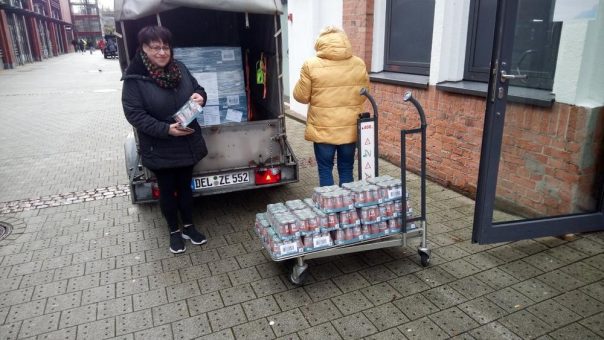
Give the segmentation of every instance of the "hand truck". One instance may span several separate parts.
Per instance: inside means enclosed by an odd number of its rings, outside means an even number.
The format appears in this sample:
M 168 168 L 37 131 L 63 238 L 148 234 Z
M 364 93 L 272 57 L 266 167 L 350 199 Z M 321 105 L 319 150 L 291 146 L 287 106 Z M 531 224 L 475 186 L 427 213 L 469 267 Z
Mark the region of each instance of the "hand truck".
M 393 247 L 406 247 L 408 237 L 417 235 L 422 238 L 418 251 L 421 265 L 425 267 L 429 265 L 430 257 L 430 250 L 427 246 L 426 199 L 426 133 L 427 126 L 424 111 L 420 104 L 409 91 L 404 94 L 403 101 L 412 103 L 418 112 L 421 124 L 419 128 L 401 130 L 401 177 L 403 197 L 406 193 L 406 135 L 421 133 L 421 160 L 420 179 L 421 211 L 420 216 L 408 219 L 405 213 L 402 214 L 403 221 L 402 225 L 403 231 L 399 234 L 385 236 L 368 240 L 356 242 L 352 244 L 336 246 L 321 250 L 288 256 L 279 259 L 276 261 L 295 260 L 289 278 L 290 282 L 296 285 L 302 285 L 308 274 L 308 265 L 305 260 L 365 251 Z M 372 118 L 368 112 L 361 113 L 358 120 L 358 139 L 357 144 L 359 155 L 358 164 L 359 179 L 363 179 L 378 176 L 378 141 L 377 137 L 378 115 L 377 106 L 373 98 L 366 89 L 362 89 L 360 94 L 366 96 L 372 105 L 373 113 Z M 420 226 L 411 230 L 407 230 L 407 224 L 413 222 L 420 223 Z

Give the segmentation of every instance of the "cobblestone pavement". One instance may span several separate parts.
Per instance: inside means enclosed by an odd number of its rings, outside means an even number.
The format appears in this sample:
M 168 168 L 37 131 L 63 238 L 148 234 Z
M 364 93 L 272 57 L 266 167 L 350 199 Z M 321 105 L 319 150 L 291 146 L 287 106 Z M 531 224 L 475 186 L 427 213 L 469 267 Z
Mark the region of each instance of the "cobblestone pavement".
M 0 339 L 28 338 L 33 339 L 353 339 L 604 339 L 604 232 L 579 235 L 571 242 L 551 237 L 503 244 L 475 245 L 470 242 L 474 201 L 433 184 L 428 185 L 428 239 L 432 252 L 431 265 L 424 269 L 415 250 L 416 238 L 408 248 L 390 248 L 308 260 L 310 274 L 304 286 L 294 286 L 288 281 L 289 268 L 268 258 L 253 231 L 254 216 L 269 204 L 308 196 L 318 181 L 310 144 L 302 139 L 303 124 L 288 118 L 288 137 L 301 161 L 300 182 L 284 187 L 195 199 L 195 222 L 210 238 L 204 246 L 187 245 L 187 252 L 177 255 L 169 254 L 166 228 L 156 205 L 132 205 L 127 192 L 121 142 L 129 129 L 119 107 L 119 70 L 116 61 L 104 60 L 97 54 L 70 54 L 13 70 L 0 71 L 0 139 L 0 224 L 12 226 L 12 234 L 0 242 Z M 398 176 L 398 167 L 380 160 L 380 173 Z M 417 197 L 418 178 L 412 175 L 408 179 L 412 197 Z

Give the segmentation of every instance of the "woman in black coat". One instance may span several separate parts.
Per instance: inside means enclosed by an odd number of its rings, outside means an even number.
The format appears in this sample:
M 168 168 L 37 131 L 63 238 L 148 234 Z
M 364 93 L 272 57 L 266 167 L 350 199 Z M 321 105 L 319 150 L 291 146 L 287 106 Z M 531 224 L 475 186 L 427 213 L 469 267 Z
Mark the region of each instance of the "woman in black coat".
M 172 34 L 168 29 L 158 26 L 147 26 L 138 33 L 139 48 L 123 77 L 122 103 L 127 121 L 137 130 L 140 153 L 143 165 L 153 171 L 157 178 L 160 195 L 160 207 L 170 231 L 170 252 L 179 253 L 186 251 L 184 239 L 189 239 L 195 245 L 206 243 L 206 237 L 195 228 L 192 217 L 193 203 L 191 183 L 193 166 L 207 155 L 207 149 L 201 133 L 201 129 L 196 120 L 184 128 L 171 117 L 181 106 L 190 99 L 203 106 L 207 97 L 205 90 L 198 83 L 185 66 L 172 58 Z M 181 232 L 178 222 L 178 212 L 183 225 Z

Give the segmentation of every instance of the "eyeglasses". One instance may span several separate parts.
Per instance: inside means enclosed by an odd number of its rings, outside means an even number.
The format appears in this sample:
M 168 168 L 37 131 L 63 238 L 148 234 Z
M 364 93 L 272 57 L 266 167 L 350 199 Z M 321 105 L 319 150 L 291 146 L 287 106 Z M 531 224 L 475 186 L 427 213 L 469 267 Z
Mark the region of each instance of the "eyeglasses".
M 169 53 L 170 51 L 170 46 L 152 46 L 148 45 L 149 49 L 151 49 L 155 54 L 159 54 L 162 51 Z

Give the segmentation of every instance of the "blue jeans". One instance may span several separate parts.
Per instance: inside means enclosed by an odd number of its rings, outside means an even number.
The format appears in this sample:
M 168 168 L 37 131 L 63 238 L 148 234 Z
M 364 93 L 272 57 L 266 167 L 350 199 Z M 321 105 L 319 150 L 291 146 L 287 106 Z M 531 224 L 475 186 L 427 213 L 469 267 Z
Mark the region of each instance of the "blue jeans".
M 318 143 L 314 143 L 314 150 L 318 168 L 320 186 L 328 186 L 334 184 L 333 174 L 332 174 L 334 163 L 334 157 L 337 152 L 337 167 L 340 185 L 353 181 L 353 173 L 354 159 L 356 147 L 356 143 L 337 145 Z

